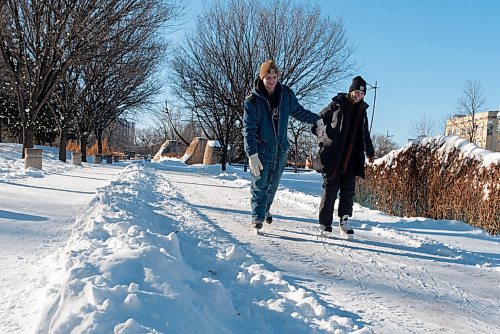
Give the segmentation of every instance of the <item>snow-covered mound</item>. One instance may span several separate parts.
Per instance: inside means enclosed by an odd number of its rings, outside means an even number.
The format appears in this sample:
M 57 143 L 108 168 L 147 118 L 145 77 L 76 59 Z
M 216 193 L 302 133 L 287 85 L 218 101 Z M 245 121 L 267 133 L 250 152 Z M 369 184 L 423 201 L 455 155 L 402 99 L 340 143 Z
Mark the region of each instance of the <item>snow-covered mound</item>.
M 42 170 L 30 168 L 26 169 L 24 167 L 24 159 L 22 159 L 22 144 L 8 143 L 2 143 L 0 146 L 0 182 L 7 182 L 14 179 L 20 179 L 30 177 L 42 177 L 47 174 L 54 173 L 60 173 L 66 170 L 77 168 L 76 166 L 63 162 L 58 159 L 58 148 L 55 147 L 39 146 L 34 147 L 42 149 Z M 67 162 L 72 157 L 67 153 Z
M 391 166 L 396 157 L 406 152 L 410 149 L 416 146 L 428 148 L 432 151 L 438 150 L 441 158 L 441 162 L 445 162 L 448 156 L 458 150 L 461 159 L 469 158 L 480 162 L 482 167 L 487 167 L 491 165 L 500 165 L 500 152 L 494 152 L 483 149 L 468 141 L 457 136 L 447 136 L 437 135 L 439 136 L 427 137 L 423 137 L 411 141 L 401 148 L 397 150 L 392 151 L 385 156 L 375 161 L 375 164 L 379 165 L 384 163 L 388 166 Z
M 410 142 L 400 149 L 391 152 L 367 168 L 367 179 L 358 184 L 357 201 L 364 205 L 400 216 L 417 216 L 435 219 L 456 219 L 482 228 L 495 235 L 500 233 L 500 153 L 488 151 L 455 136 L 437 136 L 428 138 L 421 138 Z

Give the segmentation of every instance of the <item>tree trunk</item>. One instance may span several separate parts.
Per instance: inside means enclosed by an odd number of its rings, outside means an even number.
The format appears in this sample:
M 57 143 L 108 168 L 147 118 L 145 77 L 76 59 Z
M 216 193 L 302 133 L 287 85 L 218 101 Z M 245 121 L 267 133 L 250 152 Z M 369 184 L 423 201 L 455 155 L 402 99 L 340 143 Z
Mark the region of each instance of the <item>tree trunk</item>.
M 60 130 L 59 143 L 60 141 L 59 150 L 59 160 L 65 162 L 66 162 L 66 156 L 67 136 L 67 130 L 63 125 L 61 129 Z
M 86 158 L 87 154 L 86 155 L 87 145 L 87 137 L 85 136 L 80 135 L 79 142 L 80 140 L 80 148 L 82 155 L 82 162 L 87 162 Z
M 98 153 L 102 155 L 103 153 L 103 146 L 102 135 L 103 131 L 102 129 L 98 129 L 96 132 L 97 143 Z
M 298 169 L 297 165 L 298 161 L 298 137 L 295 137 L 295 147 L 294 152 L 295 150 L 294 162 L 295 160 L 294 169 L 294 173 L 298 173 Z
M 23 125 L 23 143 L 22 156 L 23 160 L 25 157 L 25 149 L 28 148 L 33 148 L 34 146 L 34 129 L 33 125 L 29 124 L 25 125 Z
M 225 172 L 226 170 L 226 166 L 228 153 L 227 144 L 222 147 L 221 158 L 221 166 L 222 172 Z

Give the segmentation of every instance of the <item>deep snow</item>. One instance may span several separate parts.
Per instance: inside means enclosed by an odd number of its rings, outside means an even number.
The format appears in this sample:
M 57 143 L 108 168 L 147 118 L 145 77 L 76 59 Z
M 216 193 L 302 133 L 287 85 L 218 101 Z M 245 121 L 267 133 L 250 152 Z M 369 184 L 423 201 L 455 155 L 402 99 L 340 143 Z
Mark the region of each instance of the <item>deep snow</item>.
M 394 217 L 356 205 L 353 220 L 356 236 L 354 241 L 318 237 L 316 216 L 321 190 L 321 176 L 315 172 L 285 173 L 272 210 L 274 223 L 264 227 L 264 235 L 257 237 L 250 227 L 249 176 L 238 167 L 229 166 L 226 173 L 220 173 L 220 166 L 188 166 L 177 160 L 165 160 L 158 163 L 71 166 L 57 161 L 57 152 L 44 146 L 44 171 L 24 170 L 20 158 L 20 145 L 0 143 L 0 257 L 3 263 L 0 279 L 0 333 L 145 333 L 372 333 L 495 333 L 500 329 L 499 239 L 461 222 L 409 217 Z

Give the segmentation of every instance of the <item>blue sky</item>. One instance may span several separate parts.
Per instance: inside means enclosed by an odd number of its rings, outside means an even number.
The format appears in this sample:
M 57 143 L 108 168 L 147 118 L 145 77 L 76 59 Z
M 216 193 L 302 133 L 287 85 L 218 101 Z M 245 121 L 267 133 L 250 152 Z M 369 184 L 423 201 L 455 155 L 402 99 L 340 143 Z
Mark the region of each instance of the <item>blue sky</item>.
M 476 80 L 482 84 L 485 109 L 496 110 L 500 109 L 500 0 L 421 0 L 417 1 L 377 0 L 318 0 L 323 16 L 343 19 L 349 40 L 357 48 L 353 58 L 359 68 L 358 74 L 362 75 L 371 85 L 377 81 L 378 87 L 372 133 L 389 134 L 396 143 L 402 145 L 412 136 L 411 125 L 424 117 L 436 123 L 436 131 L 442 131 L 443 121 L 456 111 L 457 100 L 463 95 L 463 89 L 467 80 Z M 206 0 L 190 0 L 190 11 L 186 16 L 187 22 L 175 36 L 181 36 L 193 26 L 190 22 L 200 12 Z M 374 95 L 371 89 L 365 98 L 369 106 L 369 118 L 371 115 Z M 347 79 L 337 90 L 342 91 L 348 88 L 351 80 Z M 332 96 L 325 96 L 325 106 L 329 101 Z
M 500 2 L 492 0 L 457 0 L 453 1 L 438 0 L 400 1 L 393 0 L 375 1 L 321 0 L 319 4 L 324 14 L 336 19 L 339 15 L 343 17 L 350 41 L 358 48 L 354 57 L 360 67 L 359 73 L 370 83 L 378 82 L 377 96 L 373 128 L 372 132 L 394 135 L 393 139 L 400 144 L 404 144 L 411 135 L 411 124 L 423 117 L 430 119 L 437 123 L 437 128 L 441 130 L 443 120 L 456 111 L 457 100 L 463 95 L 463 89 L 467 80 L 476 80 L 481 83 L 485 100 L 484 108 L 491 110 L 498 110 L 500 106 Z M 366 99 L 369 104 L 373 104 L 373 91 L 369 91 Z M 348 87 L 349 81 L 343 86 Z

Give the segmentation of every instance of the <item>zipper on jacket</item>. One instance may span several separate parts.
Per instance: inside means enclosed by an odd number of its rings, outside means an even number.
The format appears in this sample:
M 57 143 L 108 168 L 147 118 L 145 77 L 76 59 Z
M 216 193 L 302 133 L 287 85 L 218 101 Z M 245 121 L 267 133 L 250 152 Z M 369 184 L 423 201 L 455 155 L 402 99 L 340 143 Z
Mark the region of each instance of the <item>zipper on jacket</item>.
M 276 129 L 276 126 L 273 119 L 273 126 L 275 130 L 275 134 L 276 150 L 277 154 L 279 151 L 279 146 L 280 140 L 278 132 L 279 130 L 280 118 L 280 112 L 283 98 L 283 94 L 284 90 L 283 86 L 282 86 L 279 104 L 278 103 L 277 110 L 278 116 L 277 125 L 278 129 Z M 269 100 L 268 102 L 268 103 L 270 107 Z

